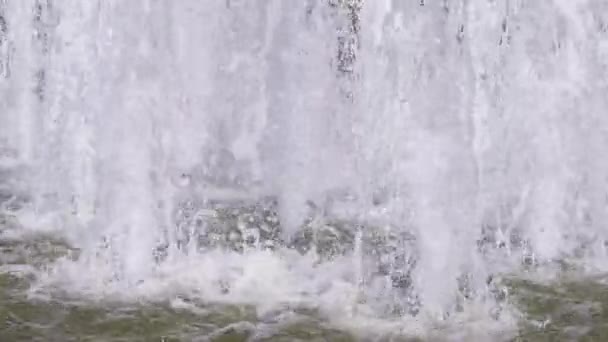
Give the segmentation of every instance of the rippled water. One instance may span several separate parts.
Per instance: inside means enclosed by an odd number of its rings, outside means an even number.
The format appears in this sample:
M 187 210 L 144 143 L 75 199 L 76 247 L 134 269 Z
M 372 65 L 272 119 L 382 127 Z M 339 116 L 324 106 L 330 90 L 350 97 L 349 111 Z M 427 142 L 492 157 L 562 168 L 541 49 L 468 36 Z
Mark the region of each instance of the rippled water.
M 502 296 L 519 310 L 515 331 L 497 328 L 493 333 L 487 323 L 463 322 L 459 324 L 420 326 L 402 321 L 392 325 L 385 321 L 363 321 L 353 316 L 359 325 L 336 324 L 335 317 L 328 317 L 312 305 L 287 303 L 282 307 L 273 306 L 265 309 L 261 306 L 204 301 L 188 294 L 177 295 L 171 298 L 142 298 L 138 300 L 107 297 L 87 298 L 67 292 L 62 288 L 41 287 L 38 279 L 53 262 L 62 258 L 74 259 L 79 257 L 79 251 L 49 235 L 11 236 L 10 223 L 5 222 L 0 243 L 0 336 L 7 341 L 465 341 L 579 341 L 603 341 L 608 335 L 608 279 L 601 276 L 587 278 L 573 268 L 563 265 L 560 272 L 549 280 L 543 276 L 522 274 L 507 276 L 500 280 Z

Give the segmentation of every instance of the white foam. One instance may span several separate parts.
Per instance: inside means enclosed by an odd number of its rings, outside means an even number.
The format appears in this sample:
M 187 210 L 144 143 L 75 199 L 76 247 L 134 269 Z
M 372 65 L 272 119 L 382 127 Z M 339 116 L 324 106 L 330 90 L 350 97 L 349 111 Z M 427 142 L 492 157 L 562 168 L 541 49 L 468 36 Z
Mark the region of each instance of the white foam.
M 373 296 L 362 302 L 365 290 L 357 281 L 352 257 L 344 257 L 325 263 L 319 263 L 318 257 L 312 254 L 302 255 L 290 250 L 266 251 L 251 250 L 242 254 L 233 252 L 215 250 L 207 253 L 178 257 L 159 266 L 145 278 L 132 282 L 117 275 L 116 266 L 104 263 L 102 258 L 93 258 L 75 262 L 66 259 L 56 264 L 46 273 L 41 275 L 32 291 L 39 294 L 52 293 L 57 290 L 64 291 L 72 296 L 95 300 L 154 302 L 171 301 L 173 306 L 199 313 L 203 310 L 219 310 L 216 305 L 254 305 L 258 317 L 263 317 L 287 310 L 310 309 L 318 312 L 318 318 L 327 320 L 330 324 L 361 336 L 386 336 L 387 334 L 424 337 L 453 336 L 467 336 L 478 338 L 500 333 L 507 334 L 514 331 L 516 321 L 506 306 L 499 320 L 489 317 L 493 303 L 473 302 L 466 304 L 462 312 L 454 314 L 447 319 L 440 319 L 425 312 L 415 317 L 410 316 L 381 318 L 376 310 Z M 176 298 L 188 298 L 187 303 Z M 83 273 L 83 269 L 95 270 Z

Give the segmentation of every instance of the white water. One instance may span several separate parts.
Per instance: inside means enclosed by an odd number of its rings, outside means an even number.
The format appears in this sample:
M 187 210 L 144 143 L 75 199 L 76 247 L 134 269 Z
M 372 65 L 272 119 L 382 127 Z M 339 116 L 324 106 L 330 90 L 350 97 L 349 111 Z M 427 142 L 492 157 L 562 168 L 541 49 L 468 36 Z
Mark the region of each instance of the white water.
M 485 282 L 490 274 L 517 271 L 525 259 L 540 264 L 572 258 L 589 269 L 605 268 L 608 163 L 603 152 L 607 145 L 608 7 L 600 0 L 500 1 L 366 1 L 357 12 L 360 29 L 354 34 L 346 5 L 331 6 L 325 1 L 158 1 L 1 0 L 0 11 L 6 23 L 0 42 L 0 161 L 22 184 L 10 191 L 27 193 L 33 199 L 18 214 L 24 228 L 52 229 L 67 236 L 84 251 L 79 261 L 61 260 L 44 279 L 89 296 L 144 296 L 157 299 L 180 292 L 211 301 L 272 305 L 285 302 L 312 302 L 336 318 L 345 314 L 384 318 L 386 304 L 418 300 L 422 312 L 438 318 L 455 312 L 459 283 L 465 274 L 473 297 L 467 302 L 485 318 L 494 302 Z M 337 215 L 414 235 L 415 243 L 397 245 L 398 252 L 410 256 L 405 262 L 392 264 L 392 274 L 411 270 L 412 289 L 407 295 L 392 288 L 386 277 L 374 277 L 374 258 L 361 248 L 318 266 L 314 255 L 300 255 L 282 248 L 272 252 L 255 249 L 242 253 L 214 250 L 193 253 L 193 247 L 180 247 L 175 212 L 180 201 L 239 197 L 253 201 L 264 195 L 277 196 L 284 240 L 292 238 L 308 215 L 307 200 L 323 207 L 329 193 L 345 189 L 354 200 L 336 204 Z M 153 251 L 160 244 L 168 245 L 168 259 L 156 264 Z M 356 59 L 338 58 L 338 50 L 355 53 Z M 355 45 L 339 48 L 340 39 L 355 39 Z M 224 293 L 219 283 L 229 283 L 229 294 Z

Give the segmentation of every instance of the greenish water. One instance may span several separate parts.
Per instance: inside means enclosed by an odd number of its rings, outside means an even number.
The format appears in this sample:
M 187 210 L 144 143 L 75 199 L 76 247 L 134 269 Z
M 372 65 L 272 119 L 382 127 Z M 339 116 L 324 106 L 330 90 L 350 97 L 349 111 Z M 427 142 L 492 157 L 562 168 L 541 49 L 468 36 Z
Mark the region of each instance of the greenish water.
M 12 272 L 10 266 L 25 265 L 41 268 L 57 257 L 78 254 L 65 244 L 46 237 L 23 239 L 0 242 L 0 261 L 5 270 L 0 275 L 0 341 L 352 341 L 367 340 L 352 332 L 341 330 L 331 325 L 314 311 L 298 310 L 288 312 L 289 320 L 280 319 L 281 313 L 274 317 L 260 316 L 253 307 L 190 302 L 186 299 L 179 299 L 180 306 L 167 302 L 152 302 L 130 303 L 85 301 L 76 302 L 68 296 L 57 295 L 50 297 L 33 296 L 29 289 L 33 279 L 24 272 Z M 598 278 L 584 280 L 568 278 L 545 284 L 519 278 L 504 280 L 509 290 L 509 300 L 519 308 L 523 315 L 519 324 L 519 333 L 509 341 L 608 341 L 608 287 Z M 375 337 L 375 341 L 415 341 L 410 337 L 387 335 Z M 450 336 L 446 336 L 435 340 L 450 340 Z
M 252 307 L 226 306 L 201 306 L 199 310 L 186 309 L 182 310 L 173 308 L 169 303 L 126 304 L 112 303 L 75 303 L 67 300 L 29 299 L 25 296 L 23 291 L 27 286 L 26 280 L 5 274 L 0 277 L 0 335 L 3 341 L 196 341 L 246 341 L 261 328 L 255 311 Z M 354 337 L 347 333 L 330 328 L 323 322 L 302 315 L 300 319 L 280 327 L 269 329 L 265 336 L 260 336 L 256 341 L 355 341 Z
M 524 280 L 511 280 L 508 285 L 512 290 L 514 299 L 522 312 L 526 315 L 527 320 L 522 321 L 521 328 L 517 341 L 608 341 L 608 286 L 597 279 L 581 279 L 577 280 L 565 280 L 548 284 L 540 284 Z

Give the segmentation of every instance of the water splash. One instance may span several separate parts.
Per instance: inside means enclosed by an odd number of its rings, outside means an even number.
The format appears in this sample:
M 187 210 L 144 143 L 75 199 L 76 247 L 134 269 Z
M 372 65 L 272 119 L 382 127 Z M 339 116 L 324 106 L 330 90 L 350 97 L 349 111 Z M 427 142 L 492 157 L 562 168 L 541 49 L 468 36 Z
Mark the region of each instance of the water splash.
M 89 294 L 173 295 L 173 287 L 210 301 L 244 301 L 257 297 L 273 303 L 315 301 L 329 312 L 341 306 L 354 316 L 365 311 L 368 317 L 408 317 L 423 314 L 446 319 L 475 303 L 491 318 L 497 306 L 493 277 L 525 267 L 575 260 L 588 268 L 601 268 L 605 259 L 607 164 L 602 160 L 608 119 L 604 114 L 608 9 L 599 1 L 550 1 L 535 3 L 516 1 L 304 1 L 299 3 L 227 1 L 202 4 L 196 1 L 92 1 L 0 1 L 0 170 L 11 183 L 8 192 L 28 194 L 18 213 L 23 229 L 51 225 L 83 250 L 80 259 L 59 261 L 45 280 Z

